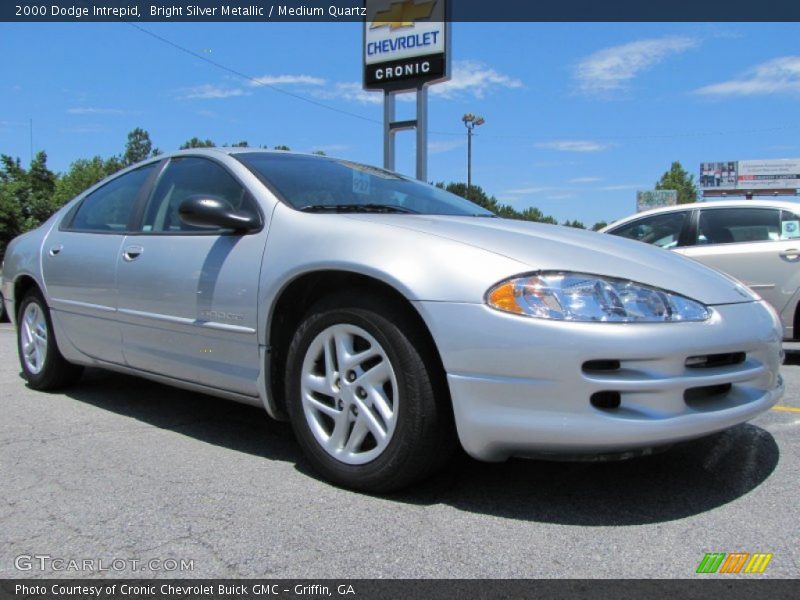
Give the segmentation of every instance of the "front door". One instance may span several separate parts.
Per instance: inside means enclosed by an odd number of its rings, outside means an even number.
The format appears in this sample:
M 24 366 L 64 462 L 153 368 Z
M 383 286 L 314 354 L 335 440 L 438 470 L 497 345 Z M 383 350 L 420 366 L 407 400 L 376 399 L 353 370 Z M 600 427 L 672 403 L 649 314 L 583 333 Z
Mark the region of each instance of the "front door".
M 135 368 L 211 387 L 257 396 L 257 381 L 260 370 L 257 333 L 258 313 L 258 283 L 267 230 L 266 223 L 259 231 L 240 236 L 231 231 L 189 226 L 179 219 L 178 208 L 183 200 L 194 195 L 224 199 L 237 209 L 259 214 L 254 201 L 239 182 L 220 163 L 201 157 L 172 158 L 160 176 L 150 198 L 145 205 L 138 232 L 125 238 L 117 258 L 120 320 L 126 361 Z

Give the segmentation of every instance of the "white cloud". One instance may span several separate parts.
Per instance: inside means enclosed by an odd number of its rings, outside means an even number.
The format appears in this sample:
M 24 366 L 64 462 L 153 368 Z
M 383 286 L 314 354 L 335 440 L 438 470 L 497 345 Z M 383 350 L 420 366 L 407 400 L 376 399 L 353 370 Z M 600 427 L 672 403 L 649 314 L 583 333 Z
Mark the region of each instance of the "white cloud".
M 568 180 L 568 183 L 578 184 L 585 183 L 593 183 L 597 182 L 602 181 L 602 177 L 594 177 L 588 176 L 590 177 L 578 177 Z
M 554 140 L 552 141 L 537 143 L 536 147 L 544 149 L 554 150 L 564 152 L 578 152 L 582 153 L 603 151 L 611 147 L 611 144 L 588 140 Z
M 107 129 L 100 125 L 93 124 L 89 124 L 89 125 L 65 128 L 61 128 L 60 131 L 64 133 L 81 134 L 85 134 L 104 133 L 108 131 Z
M 249 92 L 238 88 L 225 88 L 209 84 L 201 85 L 182 89 L 178 98 L 185 99 L 216 99 L 249 95 Z
M 608 185 L 595 188 L 599 191 L 616 191 L 635 190 L 648 189 L 652 186 L 649 184 L 616 184 L 612 185 Z
M 695 90 L 696 94 L 711 96 L 748 96 L 787 93 L 800 93 L 800 56 L 787 56 L 776 58 L 753 67 L 744 73 L 740 78 L 709 85 Z
M 430 95 L 446 98 L 452 98 L 462 94 L 469 94 L 477 98 L 483 98 L 489 92 L 499 88 L 516 89 L 524 86 L 520 80 L 501 73 L 480 62 L 469 60 L 453 61 L 452 76 L 450 80 L 430 88 Z
M 304 85 L 319 86 L 325 84 L 325 79 L 308 75 L 264 75 L 255 78 L 247 84 L 251 86 L 274 85 Z
M 378 92 L 368 92 L 363 89 L 361 83 L 355 82 L 339 82 L 321 89 L 315 89 L 312 93 L 315 97 L 323 99 L 341 99 L 356 102 L 363 104 L 383 104 L 383 94 Z
M 129 112 L 121 109 L 90 107 L 73 107 L 66 110 L 67 114 L 84 115 L 121 115 L 130 114 Z
M 428 151 L 432 154 L 445 153 L 464 146 L 465 142 L 462 140 L 436 140 L 434 141 L 429 141 L 428 146 Z
M 614 184 L 602 186 L 588 187 L 577 187 L 569 185 L 562 186 L 556 185 L 552 185 L 534 186 L 522 188 L 506 190 L 502 193 L 511 196 L 523 196 L 543 194 L 547 194 L 546 199 L 563 199 L 575 197 L 588 192 L 610 192 L 630 190 L 645 189 L 649 186 L 645 184 L 627 184 Z
M 530 187 L 513 189 L 504 191 L 504 194 L 513 195 L 527 195 L 543 193 L 548 192 L 557 192 L 564 189 L 556 186 L 539 186 L 535 187 Z
M 579 91 L 589 94 L 608 94 L 625 88 L 635 77 L 660 63 L 669 57 L 696 47 L 700 43 L 697 39 L 685 36 L 668 36 L 666 37 L 640 40 L 600 50 L 583 59 L 575 66 L 573 75 L 576 80 Z

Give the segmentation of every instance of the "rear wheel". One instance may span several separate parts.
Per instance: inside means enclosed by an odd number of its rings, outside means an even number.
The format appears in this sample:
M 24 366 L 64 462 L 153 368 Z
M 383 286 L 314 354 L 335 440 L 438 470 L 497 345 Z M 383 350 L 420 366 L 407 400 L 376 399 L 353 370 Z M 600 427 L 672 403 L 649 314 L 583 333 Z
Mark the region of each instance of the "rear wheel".
M 83 368 L 66 361 L 57 347 L 48 308 L 40 293 L 34 290 L 25 295 L 20 305 L 17 326 L 18 350 L 23 375 L 33 389 L 42 390 L 56 389 L 72 383 L 80 377 Z
M 385 309 L 385 304 L 348 294 L 332 298 L 312 309 L 295 334 L 287 358 L 287 408 L 297 437 L 312 465 L 328 479 L 340 485 L 365 491 L 385 492 L 397 489 L 425 477 L 442 465 L 451 455 L 455 445 L 449 399 L 436 392 L 435 374 L 422 358 L 429 354 L 416 324 L 401 311 Z

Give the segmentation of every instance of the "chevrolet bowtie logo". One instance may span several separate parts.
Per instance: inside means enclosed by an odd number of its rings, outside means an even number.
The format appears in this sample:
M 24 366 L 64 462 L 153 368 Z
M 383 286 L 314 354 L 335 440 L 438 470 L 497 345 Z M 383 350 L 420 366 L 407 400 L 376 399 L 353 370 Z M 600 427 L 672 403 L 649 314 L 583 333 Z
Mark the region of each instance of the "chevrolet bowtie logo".
M 370 28 L 374 29 L 387 26 L 392 30 L 405 27 L 412 27 L 415 21 L 421 19 L 429 18 L 433 10 L 436 0 L 432 0 L 428 2 L 422 2 L 418 4 L 413 0 L 404 0 L 406 1 L 392 3 L 388 10 L 377 12 L 374 20 Z

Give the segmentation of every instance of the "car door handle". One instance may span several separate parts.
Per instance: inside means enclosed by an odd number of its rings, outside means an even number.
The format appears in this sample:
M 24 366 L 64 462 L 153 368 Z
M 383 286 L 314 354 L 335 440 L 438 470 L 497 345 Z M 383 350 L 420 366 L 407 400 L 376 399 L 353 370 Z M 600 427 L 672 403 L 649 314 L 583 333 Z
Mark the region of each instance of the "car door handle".
M 138 258 L 143 252 L 144 248 L 140 246 L 129 246 L 124 249 L 123 254 L 123 259 L 129 262 L 134 260 Z
M 63 245 L 59 244 L 58 245 L 52 246 L 49 250 L 50 257 L 51 256 L 55 256 L 59 254 L 62 250 L 63 249 Z
M 783 257 L 794 259 L 800 257 L 800 249 L 792 248 L 793 249 L 788 249 L 779 253 Z

